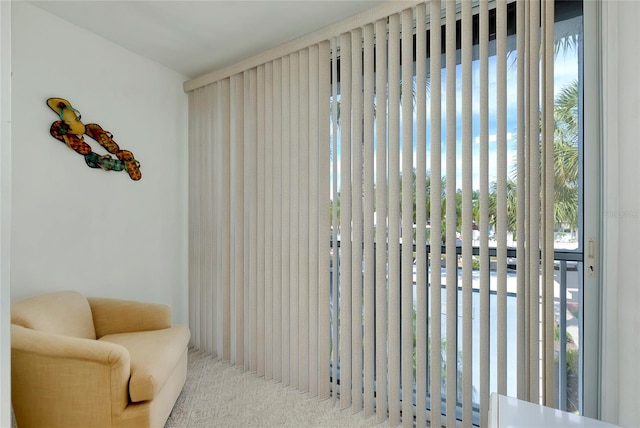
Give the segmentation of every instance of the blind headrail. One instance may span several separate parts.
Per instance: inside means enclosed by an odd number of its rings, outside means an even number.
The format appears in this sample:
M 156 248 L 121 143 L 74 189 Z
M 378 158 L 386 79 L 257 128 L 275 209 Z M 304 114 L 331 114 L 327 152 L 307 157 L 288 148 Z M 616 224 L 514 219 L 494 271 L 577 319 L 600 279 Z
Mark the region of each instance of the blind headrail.
M 207 85 L 245 71 L 260 65 L 336 36 L 353 29 L 376 21 L 384 17 L 392 15 L 406 9 L 411 8 L 423 1 L 401 0 L 397 1 L 391 0 L 373 8 L 298 38 L 292 41 L 261 53 L 242 61 L 184 82 L 183 89 L 187 93 Z

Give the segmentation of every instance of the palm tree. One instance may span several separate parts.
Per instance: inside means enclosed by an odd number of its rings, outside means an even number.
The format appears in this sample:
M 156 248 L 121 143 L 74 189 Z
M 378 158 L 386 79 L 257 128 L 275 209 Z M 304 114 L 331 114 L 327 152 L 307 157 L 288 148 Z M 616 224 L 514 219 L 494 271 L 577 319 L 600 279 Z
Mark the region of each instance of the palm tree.
M 555 129 L 554 136 L 554 172 L 555 176 L 554 183 L 555 196 L 554 211 L 554 219 L 557 224 L 565 223 L 574 231 L 578 225 L 579 170 L 578 129 L 578 111 L 579 91 L 578 82 L 574 81 L 562 89 L 555 101 L 554 112 Z
M 431 215 L 431 182 L 432 182 L 430 170 L 426 170 L 426 175 L 421 178 L 425 180 L 425 187 L 426 191 L 425 200 L 426 205 L 425 207 L 427 215 L 427 224 L 431 223 L 430 219 Z M 442 221 L 441 228 L 443 238 L 446 232 L 445 228 L 446 222 L 445 214 L 446 202 L 446 177 L 442 176 L 440 179 L 441 197 L 441 202 L 440 213 Z M 413 203 L 413 222 L 416 223 L 417 197 L 417 175 L 415 167 L 412 171 L 412 181 L 413 187 L 412 191 Z M 461 212 L 461 207 L 457 210 Z M 402 179 L 401 181 L 401 190 L 402 188 Z M 429 233 L 426 237 L 429 238 Z
M 507 196 L 507 231 L 513 233 L 514 240 L 516 239 L 517 229 L 517 181 L 514 173 L 512 171 L 512 176 L 507 181 L 507 188 L 506 192 Z M 495 227 L 497 223 L 497 182 L 492 182 L 490 186 L 489 203 L 489 213 L 490 221 Z
M 555 123 L 554 140 L 554 220 L 557 225 L 567 225 L 573 231 L 577 230 L 579 215 L 578 209 L 579 187 L 579 151 L 578 147 L 579 137 L 578 105 L 579 97 L 578 81 L 574 81 L 561 90 L 554 103 L 554 119 Z M 516 171 L 514 167 L 507 182 L 507 208 L 508 214 L 507 228 L 509 232 L 516 233 L 516 214 L 517 200 Z M 494 181 L 490 187 L 490 210 L 491 222 L 495 227 L 496 221 L 496 201 L 497 185 Z

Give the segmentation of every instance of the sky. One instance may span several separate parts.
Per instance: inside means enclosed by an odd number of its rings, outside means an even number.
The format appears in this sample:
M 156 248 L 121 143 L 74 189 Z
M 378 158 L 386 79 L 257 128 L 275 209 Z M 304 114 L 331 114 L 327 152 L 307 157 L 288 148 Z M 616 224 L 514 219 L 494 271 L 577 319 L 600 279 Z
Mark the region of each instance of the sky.
M 507 151 L 508 172 L 512 169 L 511 164 L 515 158 L 516 138 L 517 140 L 516 118 L 517 100 L 516 96 L 517 84 L 515 61 L 515 52 L 512 52 L 507 59 Z M 479 61 L 475 60 L 472 66 L 472 136 L 473 146 L 472 179 L 474 189 L 479 189 L 480 184 L 479 175 L 479 155 L 480 151 L 479 136 L 480 107 L 479 96 Z M 497 83 L 496 72 L 496 56 L 491 56 L 489 61 L 489 183 L 496 180 L 496 94 Z M 557 54 L 554 63 L 554 92 L 556 96 L 565 86 L 578 79 L 578 54 L 576 49 L 570 48 Z M 456 108 L 457 112 L 456 125 L 456 188 L 462 188 L 462 161 L 461 157 L 462 149 L 462 86 L 461 65 L 458 65 L 456 75 Z M 441 125 L 442 133 L 442 157 L 441 161 L 442 175 L 446 173 L 446 104 L 445 100 L 446 86 L 446 81 L 443 70 L 442 79 L 442 121 Z M 417 145 L 415 111 L 414 107 L 413 118 L 413 167 L 416 167 L 415 149 Z M 429 170 L 430 158 L 430 127 L 428 119 L 427 124 L 427 167 Z M 337 162 L 338 187 L 340 182 L 340 148 L 336 151 L 332 149 Z M 430 116 L 428 92 L 427 97 L 427 120 Z M 339 146 L 341 140 L 338 134 L 337 141 Z M 374 141 L 378 139 L 374 131 Z M 402 129 L 402 119 L 399 127 Z M 402 154 L 399 161 L 402 163 Z

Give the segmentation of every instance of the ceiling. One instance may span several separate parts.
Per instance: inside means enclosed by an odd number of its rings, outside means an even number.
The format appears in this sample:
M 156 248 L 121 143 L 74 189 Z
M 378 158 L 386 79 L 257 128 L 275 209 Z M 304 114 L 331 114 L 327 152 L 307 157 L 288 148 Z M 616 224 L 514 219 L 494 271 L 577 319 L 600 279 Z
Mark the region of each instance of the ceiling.
M 202 0 L 198 1 L 90 1 L 82 0 L 72 1 L 30 1 L 34 5 L 140 55 L 161 64 L 182 74 L 189 79 L 235 63 L 378 5 L 385 1 L 363 0 L 300 0 L 294 1 L 274 0 L 252 1 L 239 0 L 233 1 Z

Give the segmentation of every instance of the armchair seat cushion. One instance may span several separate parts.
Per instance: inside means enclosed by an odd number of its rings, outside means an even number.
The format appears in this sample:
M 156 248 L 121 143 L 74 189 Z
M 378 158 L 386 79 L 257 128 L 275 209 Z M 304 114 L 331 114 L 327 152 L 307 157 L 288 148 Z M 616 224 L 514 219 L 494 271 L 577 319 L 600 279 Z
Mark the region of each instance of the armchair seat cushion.
M 129 382 L 129 394 L 131 402 L 140 402 L 154 399 L 160 391 L 180 360 L 189 341 L 190 335 L 188 327 L 184 326 L 177 326 L 159 330 L 111 334 L 101 337 L 99 341 L 109 342 L 123 346 L 129 351 L 131 366 L 131 376 Z

